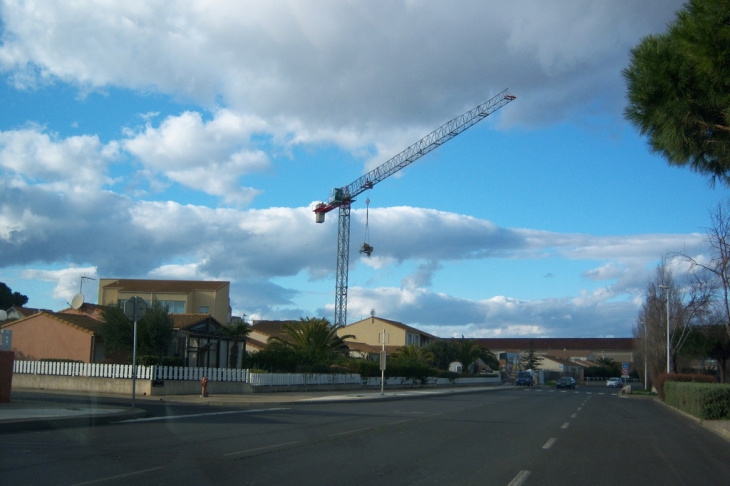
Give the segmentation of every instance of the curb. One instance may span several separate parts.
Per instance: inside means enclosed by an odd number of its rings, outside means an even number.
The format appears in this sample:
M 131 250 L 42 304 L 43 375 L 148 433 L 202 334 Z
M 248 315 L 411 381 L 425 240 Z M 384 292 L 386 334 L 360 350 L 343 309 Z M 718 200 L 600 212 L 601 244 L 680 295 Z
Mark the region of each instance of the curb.
M 730 442 L 730 421 L 716 420 L 718 421 L 707 421 L 694 416 L 667 404 L 658 397 L 653 397 L 655 402 L 693 421 L 709 431 L 729 442 Z M 729 427 L 722 427 L 721 424 L 727 424 Z
M 120 412 L 105 414 L 86 415 L 73 417 L 28 418 L 13 420 L 7 420 L 0 422 L 0 435 L 7 433 L 50 430 L 84 427 L 90 427 L 109 424 L 121 421 L 146 417 L 148 415 L 146 411 L 138 408 L 130 408 Z

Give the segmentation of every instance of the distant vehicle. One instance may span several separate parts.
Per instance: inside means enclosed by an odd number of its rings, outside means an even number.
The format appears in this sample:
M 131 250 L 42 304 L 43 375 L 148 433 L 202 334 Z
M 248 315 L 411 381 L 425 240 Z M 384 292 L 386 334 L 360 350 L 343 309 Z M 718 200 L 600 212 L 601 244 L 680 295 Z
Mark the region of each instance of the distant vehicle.
M 562 377 L 558 380 L 556 385 L 558 389 L 565 388 L 575 389 L 576 384 L 575 380 L 571 377 Z
M 515 385 L 518 386 L 524 385 L 525 386 L 534 386 L 533 373 L 530 371 L 520 371 L 516 378 Z
M 607 380 L 606 385 L 607 387 L 622 388 L 624 384 L 623 383 L 622 379 L 617 377 L 612 377 Z

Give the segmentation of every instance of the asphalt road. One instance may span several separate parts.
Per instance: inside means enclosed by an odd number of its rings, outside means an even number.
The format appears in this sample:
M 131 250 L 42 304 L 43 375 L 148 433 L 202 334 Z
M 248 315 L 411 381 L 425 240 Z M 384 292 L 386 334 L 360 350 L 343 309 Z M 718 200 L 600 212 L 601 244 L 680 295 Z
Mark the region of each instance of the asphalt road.
M 510 485 L 672 485 L 725 484 L 730 476 L 730 444 L 691 421 L 650 400 L 616 398 L 615 391 L 592 388 L 562 391 L 540 387 L 380 402 L 329 403 L 241 409 L 190 407 L 187 414 L 161 415 L 133 422 L 86 429 L 70 429 L 6 435 L 0 444 L 0 480 L 4 484 L 43 485 L 188 485 L 357 484 Z

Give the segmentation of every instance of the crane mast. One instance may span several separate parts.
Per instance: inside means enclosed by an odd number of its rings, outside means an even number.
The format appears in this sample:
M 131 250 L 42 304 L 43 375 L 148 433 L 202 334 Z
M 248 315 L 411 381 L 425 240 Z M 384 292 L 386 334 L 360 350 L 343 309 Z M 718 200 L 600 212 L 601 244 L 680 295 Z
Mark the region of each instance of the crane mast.
M 515 99 L 515 95 L 509 95 L 506 89 L 484 103 L 449 121 L 383 164 L 360 177 L 347 186 L 332 189 L 328 202 L 317 204 L 314 209 L 316 223 L 325 222 L 325 214 L 337 208 L 339 209 L 335 309 L 334 326 L 346 326 L 347 291 L 348 287 L 350 224 L 350 207 L 355 197 L 404 168 L 482 120 L 502 107 Z

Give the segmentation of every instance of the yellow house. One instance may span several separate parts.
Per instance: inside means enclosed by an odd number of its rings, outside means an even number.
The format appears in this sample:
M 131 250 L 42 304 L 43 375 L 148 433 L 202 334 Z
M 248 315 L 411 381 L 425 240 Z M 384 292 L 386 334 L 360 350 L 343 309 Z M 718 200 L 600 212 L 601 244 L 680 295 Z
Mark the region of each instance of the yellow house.
M 396 321 L 375 317 L 371 317 L 340 328 L 337 332 L 338 336 L 352 335 L 356 337 L 344 340 L 352 351 L 351 355 L 357 354 L 365 356 L 379 352 L 382 348 L 382 334 L 385 330 L 386 338 L 386 352 L 388 353 L 402 346 L 413 345 L 420 348 L 425 346 L 437 339 L 437 337 L 412 327 Z
M 137 279 L 120 279 L 100 278 L 99 283 L 99 292 L 98 301 L 99 305 L 103 305 L 126 302 L 129 298 L 137 296 L 142 298 L 149 303 L 155 300 L 168 307 L 168 311 L 172 314 L 209 314 L 220 323 L 227 324 L 231 321 L 231 311 L 229 295 L 230 291 L 230 282 L 224 281 L 151 280 Z

